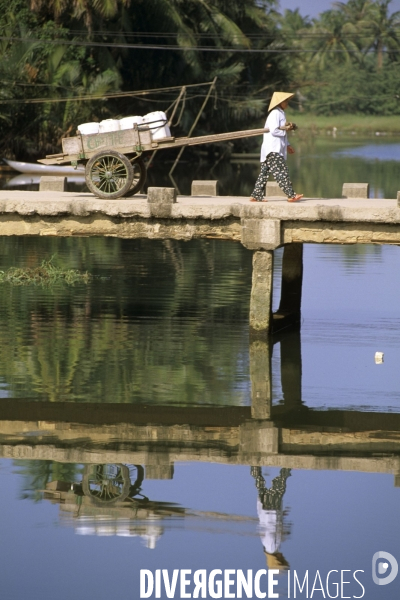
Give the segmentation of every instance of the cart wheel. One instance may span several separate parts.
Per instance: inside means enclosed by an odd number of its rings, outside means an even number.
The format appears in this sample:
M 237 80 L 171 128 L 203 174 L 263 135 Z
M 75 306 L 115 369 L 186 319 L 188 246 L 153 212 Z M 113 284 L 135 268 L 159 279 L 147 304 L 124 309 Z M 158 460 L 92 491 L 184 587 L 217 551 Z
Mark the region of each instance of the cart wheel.
M 131 486 L 131 482 L 129 470 L 127 466 L 120 464 L 91 464 L 85 466 L 82 484 L 83 493 L 95 504 L 101 505 L 113 503 L 124 500 L 128 497 Z
M 124 155 L 116 151 L 108 150 L 99 153 L 91 158 L 86 165 L 85 177 L 87 186 L 95 195 L 101 198 L 110 199 L 118 198 L 127 194 L 131 188 L 134 177 L 134 169 L 128 158 Z
M 147 177 L 147 172 L 145 164 L 141 158 L 138 158 L 132 162 L 132 166 L 134 170 L 133 182 L 129 191 L 124 195 L 128 196 L 132 196 L 140 191 L 144 185 L 146 181 Z

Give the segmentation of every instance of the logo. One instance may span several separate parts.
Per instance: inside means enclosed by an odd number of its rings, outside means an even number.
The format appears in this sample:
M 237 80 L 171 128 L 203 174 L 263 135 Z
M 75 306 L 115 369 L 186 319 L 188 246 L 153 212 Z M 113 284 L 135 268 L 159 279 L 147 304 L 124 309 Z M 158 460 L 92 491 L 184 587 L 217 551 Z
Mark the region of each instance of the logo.
M 398 573 L 398 562 L 392 554 L 382 551 L 380 551 L 375 553 L 372 559 L 372 574 L 373 582 L 378 585 L 386 585 L 392 582 L 396 577 Z

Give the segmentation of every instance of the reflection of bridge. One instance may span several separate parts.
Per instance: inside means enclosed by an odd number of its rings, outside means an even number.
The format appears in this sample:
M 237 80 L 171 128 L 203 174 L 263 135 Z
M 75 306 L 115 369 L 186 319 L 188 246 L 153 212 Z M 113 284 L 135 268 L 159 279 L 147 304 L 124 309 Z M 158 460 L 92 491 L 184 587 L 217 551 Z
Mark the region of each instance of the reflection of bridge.
M 304 406 L 301 399 L 301 374 L 300 335 L 298 331 L 281 335 L 281 372 L 284 403 L 278 406 L 271 405 L 271 352 L 267 341 L 254 341 L 250 347 L 250 365 L 252 389 L 252 407 L 182 407 L 117 404 L 83 404 L 40 402 L 17 399 L 1 399 L 0 404 L 0 456 L 18 459 L 40 459 L 78 463 L 125 463 L 146 465 L 146 478 L 168 478 L 173 476 L 173 464 L 178 461 L 204 461 L 221 463 L 288 467 L 298 469 L 331 469 L 394 473 L 397 482 L 400 472 L 400 414 L 376 413 L 337 410 L 331 411 L 313 411 Z
M 31 420 L 15 420 L 9 400 L 5 405 L 3 401 L 1 411 L 9 414 L 0 421 L 0 455 L 7 458 L 22 459 L 39 459 L 78 463 L 130 463 L 146 465 L 146 478 L 172 478 L 174 461 L 203 461 L 236 464 L 282 466 L 299 469 L 329 469 L 400 473 L 400 415 L 337 411 L 311 412 L 293 422 L 292 418 L 277 414 L 276 420 L 252 420 L 250 408 L 179 409 L 179 417 L 174 419 L 178 409 L 166 407 L 152 411 L 132 405 L 129 419 L 127 410 L 119 412 L 120 405 L 92 406 L 92 411 L 84 410 L 84 423 L 54 419 L 56 405 L 17 402 L 19 408 L 38 417 Z M 127 422 L 111 424 L 89 424 L 91 411 L 96 423 L 102 410 L 109 411 L 112 407 L 115 417 Z M 52 416 L 48 421 L 48 408 Z M 226 417 L 227 425 L 221 423 Z

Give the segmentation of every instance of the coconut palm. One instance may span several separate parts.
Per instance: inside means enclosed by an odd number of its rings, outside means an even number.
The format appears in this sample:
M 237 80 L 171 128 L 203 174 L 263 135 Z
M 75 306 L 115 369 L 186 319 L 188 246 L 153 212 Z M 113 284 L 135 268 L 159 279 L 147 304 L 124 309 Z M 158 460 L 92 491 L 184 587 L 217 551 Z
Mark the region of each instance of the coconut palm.
M 31 10 L 38 13 L 52 14 L 55 22 L 60 24 L 62 17 L 68 16 L 74 19 L 83 21 L 88 30 L 89 34 L 91 34 L 93 26 L 96 16 L 105 19 L 111 18 L 115 16 L 120 8 L 129 6 L 131 0 L 30 0 Z
M 367 27 L 367 31 L 371 38 L 371 42 L 370 47 L 375 50 L 377 59 L 377 69 L 381 70 L 383 66 L 383 57 L 385 50 L 392 60 L 398 60 L 398 52 L 400 48 L 400 37 L 399 33 L 400 19 L 400 10 L 390 15 L 389 12 L 389 5 L 392 0 L 382 0 L 373 3 L 372 18 Z
M 346 30 L 347 20 L 343 12 L 338 10 L 329 10 L 322 13 L 319 20 L 315 24 L 313 31 L 312 47 L 313 49 L 313 61 L 322 70 L 328 68 L 333 64 L 349 63 L 354 59 L 362 61 L 362 54 L 356 40 L 349 36 Z

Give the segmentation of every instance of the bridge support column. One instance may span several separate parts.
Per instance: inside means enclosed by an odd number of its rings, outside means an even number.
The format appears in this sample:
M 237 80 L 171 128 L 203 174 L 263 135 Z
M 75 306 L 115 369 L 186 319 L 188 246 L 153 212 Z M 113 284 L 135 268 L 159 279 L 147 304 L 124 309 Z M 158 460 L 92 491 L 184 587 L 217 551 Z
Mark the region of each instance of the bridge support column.
M 250 343 L 250 367 L 251 389 L 251 414 L 253 419 L 269 419 L 271 415 L 272 395 L 271 362 L 271 351 L 272 347 L 268 340 L 256 340 Z
M 250 314 L 249 319 L 251 332 L 264 334 L 268 333 L 272 322 L 272 302 L 273 280 L 273 270 L 274 258 L 273 251 L 269 250 L 255 251 L 253 255 L 253 261 L 252 284 L 250 304 Z
M 299 243 L 291 243 L 284 247 L 282 266 L 282 274 L 281 297 L 279 308 L 273 317 L 273 330 L 275 331 L 293 324 L 300 322 L 301 314 L 301 304 L 303 271 L 303 244 Z
M 300 329 L 282 332 L 280 340 L 281 366 L 281 382 L 285 409 L 289 410 L 297 410 L 303 407 L 302 398 L 302 371 L 301 348 L 301 342 Z

